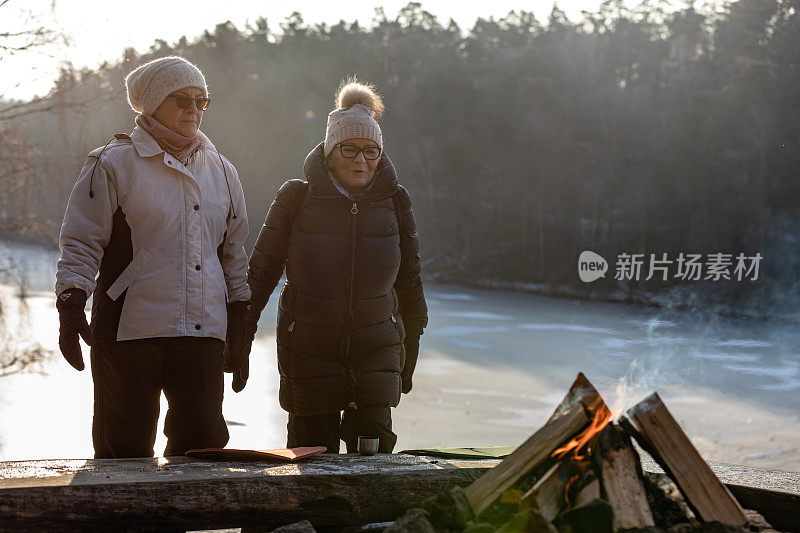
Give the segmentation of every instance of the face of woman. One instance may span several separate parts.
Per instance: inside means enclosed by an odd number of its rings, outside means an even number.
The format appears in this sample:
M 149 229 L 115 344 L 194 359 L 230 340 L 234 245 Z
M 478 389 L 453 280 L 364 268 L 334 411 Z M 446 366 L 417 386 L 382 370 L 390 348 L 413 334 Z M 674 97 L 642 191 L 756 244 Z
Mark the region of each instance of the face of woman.
M 194 87 L 188 87 L 179 90 L 168 96 L 160 105 L 153 114 L 153 117 L 164 126 L 177 133 L 186 137 L 194 137 L 199 129 L 202 119 L 203 111 L 197 108 L 197 103 L 193 100 L 187 108 L 179 108 L 177 104 L 176 96 L 184 96 L 193 99 L 206 96 L 204 91 L 200 88 Z
M 342 148 L 344 144 L 346 153 L 354 147 L 359 149 L 370 148 L 378 148 L 377 143 L 369 139 L 354 138 L 344 141 L 335 147 L 328 158 L 328 162 L 336 179 L 347 191 L 353 194 L 359 193 L 369 186 L 374 176 L 379 159 L 370 160 L 366 158 L 363 152 L 359 151 L 355 158 L 349 158 L 342 155 Z

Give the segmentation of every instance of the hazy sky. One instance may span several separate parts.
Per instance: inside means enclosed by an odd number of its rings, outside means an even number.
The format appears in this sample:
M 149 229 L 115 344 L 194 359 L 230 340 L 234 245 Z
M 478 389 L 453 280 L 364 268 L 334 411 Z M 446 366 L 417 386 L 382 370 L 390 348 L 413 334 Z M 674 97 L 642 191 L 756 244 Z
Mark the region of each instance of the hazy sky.
M 349 22 L 357 19 L 361 25 L 370 25 L 376 6 L 383 6 L 388 17 L 392 19 L 409 0 L 370 0 L 358 2 L 344 2 L 309 0 L 282 2 L 231 0 L 220 2 L 176 2 L 161 0 L 138 0 L 134 2 L 113 2 L 97 0 L 11 0 L 0 8 L 0 33 L 41 25 L 64 32 L 70 40 L 69 44 L 59 43 L 12 56 L 0 51 L 0 96 L 23 98 L 47 93 L 62 61 L 68 60 L 78 67 L 95 67 L 104 61 L 116 61 L 127 46 L 145 52 L 158 37 L 172 43 L 184 35 L 192 38 L 228 19 L 241 29 L 261 16 L 267 18 L 273 31 L 279 31 L 279 24 L 294 11 L 299 11 L 307 23 L 335 23 L 342 19 Z M 553 5 L 553 0 L 494 0 L 490 2 L 459 2 L 444 0 L 423 0 L 421 5 L 445 24 L 451 17 L 463 28 L 470 28 L 478 17 L 502 17 L 514 10 L 532 11 L 540 21 L 546 21 Z M 580 20 L 582 10 L 595 10 L 602 0 L 558 0 L 558 6 L 565 11 L 571 20 Z

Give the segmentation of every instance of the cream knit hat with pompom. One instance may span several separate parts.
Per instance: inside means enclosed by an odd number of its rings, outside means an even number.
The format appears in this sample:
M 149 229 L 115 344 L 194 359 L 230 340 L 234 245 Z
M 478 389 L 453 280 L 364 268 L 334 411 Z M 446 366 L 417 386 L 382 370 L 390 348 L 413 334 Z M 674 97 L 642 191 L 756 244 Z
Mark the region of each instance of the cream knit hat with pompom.
M 202 89 L 207 97 L 208 93 L 205 79 L 199 68 L 181 57 L 170 56 L 153 60 L 140 66 L 128 74 L 125 80 L 128 101 L 133 110 L 137 112 L 152 115 L 168 95 L 178 90 L 188 87 L 197 87 Z
M 375 141 L 382 150 L 383 148 L 382 132 L 377 122 L 385 108 L 380 97 L 371 85 L 363 84 L 354 79 L 347 79 L 339 88 L 336 99 L 336 109 L 330 112 L 328 116 L 324 147 L 325 157 L 329 156 L 331 152 L 337 144 L 348 139 L 363 138 Z

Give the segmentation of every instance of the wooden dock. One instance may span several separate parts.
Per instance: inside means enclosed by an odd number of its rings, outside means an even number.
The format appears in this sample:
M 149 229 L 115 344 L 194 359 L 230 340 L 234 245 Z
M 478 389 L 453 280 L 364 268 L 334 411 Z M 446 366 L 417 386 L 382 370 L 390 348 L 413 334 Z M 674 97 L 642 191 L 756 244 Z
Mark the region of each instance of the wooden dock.
M 209 462 L 181 457 L 114 460 L 44 460 L 0 463 L 0 530 L 77 530 L 179 531 L 239 527 L 255 531 L 266 531 L 307 518 L 318 528 L 335 528 L 392 520 L 430 496 L 457 484 L 468 485 L 499 460 L 470 461 L 381 454 L 370 457 L 323 454 L 292 464 Z
M 142 531 L 179 531 L 241 527 L 246 531 L 265 531 L 308 518 L 319 531 L 340 530 L 367 523 L 390 521 L 437 493 L 455 485 L 467 485 L 500 461 L 496 460 L 456 460 L 395 454 L 370 456 L 322 454 L 294 464 L 210 462 L 180 457 L 118 460 L 48 460 L 0 462 L 0 531 L 14 530 L 49 531 L 93 530 Z M 800 531 L 796 509 L 800 508 L 800 473 L 710 462 L 712 468 L 743 505 L 760 511 L 780 529 Z M 645 463 L 645 470 L 658 470 L 654 465 Z

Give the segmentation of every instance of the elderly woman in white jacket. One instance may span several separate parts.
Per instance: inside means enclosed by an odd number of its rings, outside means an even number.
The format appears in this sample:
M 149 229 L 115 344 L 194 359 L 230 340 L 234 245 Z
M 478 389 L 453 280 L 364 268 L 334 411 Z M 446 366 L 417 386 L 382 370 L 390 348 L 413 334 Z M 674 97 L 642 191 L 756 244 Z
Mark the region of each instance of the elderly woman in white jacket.
M 248 231 L 245 203 L 236 169 L 199 129 L 204 111 L 210 104 L 205 79 L 198 67 L 179 57 L 164 57 L 142 65 L 126 77 L 127 99 L 138 115 L 131 135 L 118 134 L 105 146 L 90 152 L 71 194 L 61 230 L 56 290 L 60 322 L 59 345 L 66 360 L 80 371 L 84 366 L 77 335 L 91 345 L 91 364 L 94 387 L 93 441 L 96 458 L 153 456 L 161 391 L 169 402 L 164 431 L 169 440 L 164 455 L 179 455 L 192 448 L 223 447 L 229 439 L 222 413 L 223 371 L 242 370 L 234 387 L 240 389 L 246 376 L 245 362 L 254 333 L 243 325 L 250 295 L 246 279 L 247 256 L 243 247 Z M 84 308 L 88 295 L 93 295 L 91 327 L 85 319 Z

